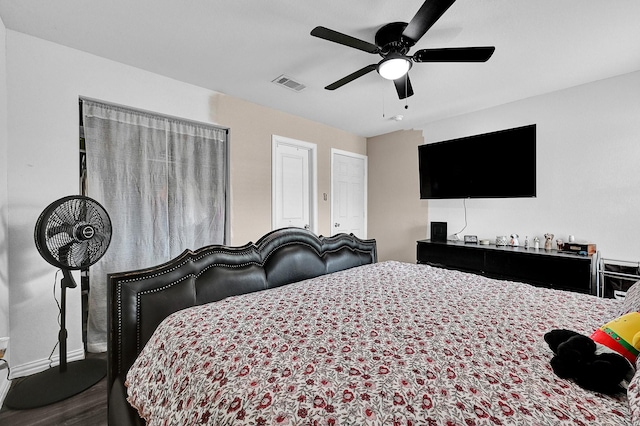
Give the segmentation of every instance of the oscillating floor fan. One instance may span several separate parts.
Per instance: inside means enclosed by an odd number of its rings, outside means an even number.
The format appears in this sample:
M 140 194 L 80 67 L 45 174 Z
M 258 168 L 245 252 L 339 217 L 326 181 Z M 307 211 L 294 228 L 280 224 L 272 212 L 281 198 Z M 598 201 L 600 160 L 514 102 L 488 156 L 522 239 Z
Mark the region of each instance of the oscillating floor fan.
M 40 214 L 35 227 L 34 238 L 37 249 L 44 259 L 52 265 L 62 270 L 63 276 L 61 283 L 59 348 L 60 362 L 58 368 L 52 368 L 20 380 L 12 386 L 5 400 L 5 406 L 15 409 L 25 409 L 43 406 L 62 400 L 81 392 L 97 383 L 106 375 L 106 362 L 98 359 L 87 359 L 67 363 L 66 298 L 66 289 L 77 287 L 71 271 L 87 268 L 98 261 L 105 253 L 111 240 L 111 221 L 106 211 L 96 200 L 83 196 L 67 196 L 52 203 Z

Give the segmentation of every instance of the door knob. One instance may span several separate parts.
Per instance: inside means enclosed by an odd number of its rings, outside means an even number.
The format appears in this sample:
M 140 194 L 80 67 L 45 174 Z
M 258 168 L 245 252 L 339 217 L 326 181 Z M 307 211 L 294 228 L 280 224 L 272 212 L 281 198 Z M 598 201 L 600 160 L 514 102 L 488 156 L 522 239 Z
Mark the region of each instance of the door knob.
M 340 223 L 337 223 L 337 221 L 334 225 L 334 227 L 338 228 L 339 226 L 340 228 Z

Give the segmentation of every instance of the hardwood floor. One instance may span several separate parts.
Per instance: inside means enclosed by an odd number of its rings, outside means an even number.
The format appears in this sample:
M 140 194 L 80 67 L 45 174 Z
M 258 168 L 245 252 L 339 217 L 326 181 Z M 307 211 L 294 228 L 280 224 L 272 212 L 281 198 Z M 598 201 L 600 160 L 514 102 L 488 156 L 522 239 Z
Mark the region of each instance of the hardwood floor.
M 107 426 L 107 380 L 105 376 L 100 382 L 81 393 L 63 401 L 46 406 L 27 410 L 13 410 L 3 407 L 0 411 L 0 426 L 56 426 L 60 425 L 71 426 Z M 92 354 L 89 356 L 106 359 L 106 354 Z M 15 379 L 13 385 L 21 379 Z

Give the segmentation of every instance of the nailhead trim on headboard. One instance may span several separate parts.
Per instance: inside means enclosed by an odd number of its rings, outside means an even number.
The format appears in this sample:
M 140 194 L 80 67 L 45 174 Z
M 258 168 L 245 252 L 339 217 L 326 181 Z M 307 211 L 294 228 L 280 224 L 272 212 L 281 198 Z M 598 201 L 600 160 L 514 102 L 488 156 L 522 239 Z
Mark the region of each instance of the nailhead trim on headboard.
M 109 389 L 115 378 L 123 373 L 124 322 L 123 301 L 123 289 L 138 282 L 153 281 L 188 265 L 204 263 L 197 271 L 185 271 L 185 274 L 170 282 L 158 282 L 159 286 L 141 290 L 135 293 L 135 350 L 138 354 L 146 342 L 142 342 L 142 298 L 147 295 L 162 292 L 192 277 L 196 279 L 213 267 L 240 269 L 252 266 L 264 267 L 273 254 L 284 247 L 299 246 L 309 248 L 321 259 L 326 259 L 328 254 L 334 254 L 344 251 L 363 254 L 373 262 L 377 261 L 376 245 L 375 240 L 361 240 L 352 235 L 341 234 L 331 237 L 318 237 L 309 231 L 298 228 L 285 228 L 268 233 L 254 244 L 250 243 L 241 247 L 213 246 L 204 247 L 195 251 L 187 250 L 174 259 L 158 266 L 135 271 L 109 274 L 110 293 L 116 306 L 109 306 L 110 323 L 109 327 L 114 336 L 109 336 L 110 350 L 116 352 L 108 354 L 111 361 L 109 369 Z M 232 259 L 229 263 L 220 262 L 220 256 Z M 211 258 L 212 263 L 207 264 L 207 257 Z

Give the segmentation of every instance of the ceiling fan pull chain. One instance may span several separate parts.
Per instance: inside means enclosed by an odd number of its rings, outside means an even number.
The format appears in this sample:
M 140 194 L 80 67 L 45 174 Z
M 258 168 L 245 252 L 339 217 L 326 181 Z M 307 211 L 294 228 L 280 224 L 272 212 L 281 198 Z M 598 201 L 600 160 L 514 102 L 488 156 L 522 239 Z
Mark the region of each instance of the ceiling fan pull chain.
M 409 73 L 405 74 L 405 110 L 409 109 L 408 108 L 408 74 Z

